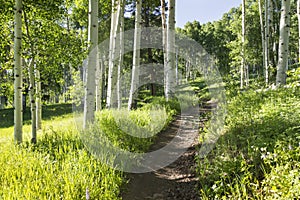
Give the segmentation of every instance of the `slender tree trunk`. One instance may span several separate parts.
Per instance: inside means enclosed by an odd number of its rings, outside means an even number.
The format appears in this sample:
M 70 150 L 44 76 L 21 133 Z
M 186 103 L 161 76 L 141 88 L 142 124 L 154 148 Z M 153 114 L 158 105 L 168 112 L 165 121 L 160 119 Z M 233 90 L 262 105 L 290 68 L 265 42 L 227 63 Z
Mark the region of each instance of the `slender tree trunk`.
M 272 39 L 273 37 L 272 43 L 273 41 L 272 48 L 273 53 L 273 57 L 274 63 L 273 61 L 273 66 L 276 66 L 277 65 L 278 57 L 278 40 L 276 40 L 280 37 L 278 37 L 279 27 L 279 23 L 272 23 L 273 25 L 273 30 L 272 35 L 273 35 Z M 277 3 L 277 0 L 272 0 L 272 5 L 273 15 L 273 19 L 274 17 L 274 10 L 279 10 Z
M 165 95 L 166 99 L 169 100 L 173 96 L 172 92 L 173 93 L 175 89 L 175 41 L 175 0 L 170 0 L 168 6 L 169 14 L 168 21 L 167 42 L 168 40 L 167 49 L 167 75 Z
M 175 63 L 176 67 L 176 85 L 179 85 L 179 81 L 178 70 L 178 49 L 176 49 L 176 65 Z
M 275 41 L 275 37 L 274 32 L 275 34 L 274 25 L 274 4 L 273 0 L 270 0 L 269 3 L 269 14 L 268 18 L 269 24 L 269 52 L 270 50 L 269 57 L 269 69 L 270 67 L 273 68 L 275 66 L 277 61 L 275 59 L 274 54 L 272 46 L 273 44 L 274 39 Z
M 298 62 L 300 62 L 300 0 L 297 0 L 297 11 L 298 25 L 298 35 L 299 33 L 298 38 Z
M 242 53 L 241 51 L 242 56 L 240 72 L 240 87 L 243 88 L 244 86 L 244 80 L 245 70 L 244 72 L 245 68 L 245 0 L 242 0 Z
M 280 28 L 279 47 L 279 56 L 277 69 L 276 84 L 277 85 L 284 85 L 286 82 L 286 73 L 288 66 L 288 45 L 289 41 L 290 25 L 290 0 L 283 0 L 282 3 L 281 15 L 280 22 Z
M 97 65 L 96 80 L 96 111 L 100 111 L 102 108 L 102 98 L 103 82 L 103 70 L 104 68 L 102 58 L 99 62 L 99 65 Z
M 36 80 L 36 98 L 35 103 L 36 101 L 36 124 L 37 130 L 40 130 L 42 127 L 42 113 L 41 96 L 42 98 L 41 89 L 41 81 L 40 72 L 35 66 Z
M 114 49 L 113 44 L 114 39 L 113 37 L 114 35 L 115 23 L 115 0 L 112 0 L 112 6 L 111 21 L 110 38 L 109 55 L 109 64 L 108 75 L 107 92 L 106 107 L 109 108 L 111 107 L 112 99 L 113 80 L 114 63 L 113 52 Z
M 121 0 L 120 3 L 120 8 L 121 6 L 120 13 L 120 20 L 119 31 L 120 29 L 119 38 L 119 43 L 120 47 L 119 52 L 119 59 L 117 77 L 117 105 L 118 109 L 121 109 L 122 103 L 121 85 L 121 72 L 123 63 L 124 45 L 124 7 L 125 5 L 123 0 Z
M 139 81 L 139 68 L 138 70 L 140 63 L 140 50 L 141 30 L 141 14 L 142 2 L 141 0 L 137 0 L 136 3 L 135 29 L 134 38 L 133 60 L 132 75 L 131 82 L 131 86 L 129 95 L 128 106 L 128 110 L 131 110 L 134 106 L 134 93 L 138 93 L 137 92 Z
M 269 82 L 269 58 L 270 60 L 269 51 L 270 53 L 269 46 L 269 8 L 270 0 L 265 0 L 265 53 L 264 51 L 265 57 L 265 81 L 267 85 Z
M 107 98 L 106 107 L 109 108 L 113 106 L 115 100 L 116 94 L 113 94 L 113 87 L 116 83 L 117 78 L 115 76 L 117 75 L 117 71 L 115 68 L 115 59 L 117 51 L 116 49 L 117 45 L 117 40 L 116 42 L 118 31 L 119 33 L 119 24 L 121 9 L 121 0 L 113 0 L 112 3 L 111 25 L 110 36 L 109 58 L 108 82 L 107 94 Z
M 31 142 L 35 144 L 37 140 L 37 136 L 36 115 L 36 111 L 35 94 L 35 84 L 34 67 L 34 60 L 33 58 L 28 66 L 29 76 L 30 81 L 29 92 L 31 108 L 31 118 L 32 122 L 31 123 L 32 131 L 32 135 Z
M 32 135 L 31 142 L 35 144 L 37 141 L 37 122 L 36 103 L 36 93 L 35 88 L 36 86 L 34 69 L 35 61 L 34 43 L 33 43 L 29 29 L 28 21 L 27 17 L 26 12 L 22 12 L 24 13 L 24 20 L 26 29 L 26 33 L 30 44 L 30 46 L 32 57 L 30 63 L 29 62 L 29 66 L 23 58 L 23 63 L 25 64 L 28 69 L 29 81 L 29 93 L 31 109 L 31 121 Z
M 161 10 L 162 28 L 162 40 L 163 46 L 164 64 L 164 89 L 166 92 L 166 88 L 167 72 L 167 60 L 168 62 L 167 55 L 167 25 L 166 16 L 166 12 L 165 7 L 166 9 L 166 4 L 165 0 L 161 0 Z
M 89 18 L 88 39 L 90 45 L 89 48 L 88 64 L 87 71 L 87 77 L 85 90 L 84 111 L 84 119 L 83 128 L 88 128 L 89 123 L 93 123 L 94 122 L 95 100 L 95 94 L 96 90 L 95 85 L 96 85 L 95 81 L 96 75 L 95 77 L 98 61 L 97 59 L 98 53 L 98 2 L 97 0 L 89 0 Z
M 186 61 L 186 71 L 185 69 L 186 73 L 186 82 L 188 82 L 190 75 L 190 62 L 188 61 Z
M 266 69 L 265 63 L 266 65 L 265 49 L 266 48 L 265 45 L 265 40 L 264 27 L 263 16 L 262 9 L 262 5 L 261 0 L 259 0 L 258 3 L 259 8 L 260 22 L 261 30 L 261 34 L 262 40 L 261 38 L 262 43 L 263 59 L 263 69 Z
M 22 142 L 22 134 L 23 118 L 22 97 L 22 66 L 21 62 L 22 42 L 22 0 L 16 0 L 15 3 L 15 17 L 14 38 L 14 138 L 17 144 Z

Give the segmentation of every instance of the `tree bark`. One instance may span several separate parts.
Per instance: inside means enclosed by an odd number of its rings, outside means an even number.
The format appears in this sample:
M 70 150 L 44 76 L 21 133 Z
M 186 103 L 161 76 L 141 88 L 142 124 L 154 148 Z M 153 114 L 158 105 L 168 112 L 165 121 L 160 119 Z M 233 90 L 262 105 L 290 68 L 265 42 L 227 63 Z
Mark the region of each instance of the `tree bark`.
M 168 43 L 167 44 L 167 68 L 166 72 L 167 74 L 166 79 L 167 77 L 166 83 L 166 87 L 165 94 L 166 100 L 168 100 L 173 97 L 173 93 L 175 90 L 175 41 L 175 0 L 170 0 L 168 5 L 169 15 L 168 20 L 167 39 Z
M 34 43 L 33 43 L 29 29 L 28 21 L 27 17 L 26 12 L 22 12 L 24 13 L 24 20 L 26 29 L 26 33 L 30 44 L 30 50 L 32 55 L 31 60 L 29 64 L 26 63 L 25 59 L 23 59 L 23 63 L 25 64 L 28 69 L 29 81 L 29 96 L 30 100 L 31 116 L 31 133 L 32 135 L 31 142 L 35 144 L 37 141 L 37 122 L 36 103 L 36 97 L 35 93 L 36 93 L 35 89 L 36 85 L 35 80 L 35 75 L 34 70 L 35 60 Z
M 99 65 L 97 65 L 96 78 L 96 111 L 100 111 L 102 108 L 102 99 L 103 83 L 103 71 L 104 67 L 103 64 L 103 60 L 101 59 L 97 62 L 99 62 Z
M 166 88 L 167 72 L 167 29 L 166 12 L 165 10 L 166 4 L 165 0 L 161 0 L 161 10 L 162 28 L 162 39 L 163 47 L 164 65 L 164 89 L 166 92 Z
M 261 0 L 258 1 L 259 11 L 260 18 L 261 34 L 262 47 L 263 55 L 263 69 L 266 69 L 265 63 L 266 65 L 265 49 L 265 40 L 264 27 L 263 16 L 262 9 L 262 5 Z
M 276 47 L 280 46 L 278 44 L 278 37 L 277 35 L 279 31 L 279 23 L 273 23 L 275 22 L 271 23 L 273 24 L 272 31 L 272 45 L 273 59 L 272 57 L 273 62 L 273 66 L 275 66 L 277 65 L 278 57 L 278 48 Z M 279 10 L 277 3 L 277 0 L 272 0 L 272 6 L 273 18 L 274 18 L 275 13 L 274 10 Z M 274 19 L 271 20 L 275 21 L 274 20 Z
M 36 124 L 37 122 L 36 117 L 37 115 L 36 111 L 35 94 L 35 82 L 34 65 L 34 59 L 32 59 L 29 64 L 30 65 L 26 64 L 25 60 L 23 60 L 23 62 L 26 66 L 28 68 L 29 82 L 29 93 L 31 112 L 31 129 L 32 127 L 31 133 L 32 135 L 31 142 L 35 144 L 37 140 L 37 128 Z
M 137 95 L 137 91 L 139 82 L 139 68 L 138 70 L 140 63 L 140 50 L 141 30 L 141 14 L 142 2 L 141 0 L 137 0 L 136 3 L 136 7 L 135 26 L 134 40 L 133 59 L 133 64 L 132 71 L 131 86 L 129 95 L 128 106 L 128 110 L 131 110 L 134 106 L 134 96 L 137 96 L 133 94 L 136 93 Z
M 16 143 L 21 143 L 22 141 L 22 136 L 23 118 L 22 97 L 22 66 L 21 62 L 22 44 L 22 0 L 16 0 L 15 3 L 15 17 L 14 38 L 14 139 Z
M 121 0 L 113 0 L 112 3 L 111 25 L 110 36 L 109 58 L 108 82 L 106 108 L 110 108 L 113 106 L 115 99 L 116 94 L 113 94 L 113 87 L 116 83 L 117 78 L 114 76 L 117 75 L 117 71 L 115 68 L 115 60 L 117 49 L 116 51 L 117 43 L 117 35 L 119 31 L 119 24 L 121 9 Z M 117 4 L 117 9 L 116 7 Z
M 245 0 L 242 0 L 242 49 L 241 53 L 242 57 L 241 61 L 240 76 L 240 87 L 242 88 L 244 87 L 245 71 Z
M 282 5 L 280 23 L 280 28 L 279 47 L 279 56 L 277 70 L 276 81 L 276 85 L 284 85 L 286 82 L 286 73 L 288 66 L 288 45 L 289 41 L 290 25 L 290 0 L 282 0 Z
M 268 84 L 269 82 L 269 62 L 270 58 L 269 53 L 270 52 L 269 47 L 269 26 L 269 8 L 270 0 L 265 0 L 265 41 L 265 53 L 264 51 L 265 57 L 265 65 L 264 63 L 265 69 L 265 83 Z
M 297 11 L 298 25 L 298 35 L 299 33 L 298 38 L 298 62 L 300 62 L 300 0 L 297 0 Z
M 123 64 L 124 45 L 124 7 L 125 5 L 123 0 L 121 0 L 120 5 L 121 7 L 120 12 L 120 16 L 119 35 L 119 46 L 120 44 L 119 53 L 119 59 L 117 77 L 117 105 L 118 109 L 121 109 L 122 103 L 121 85 L 121 72 Z
M 95 84 L 96 86 L 95 80 L 96 76 L 95 76 L 98 62 L 97 58 L 98 54 L 98 0 L 89 0 L 89 26 L 88 30 L 89 52 L 88 59 L 87 76 L 85 89 L 84 112 L 84 118 L 83 129 L 88 128 L 89 124 L 94 122 L 95 100 L 95 93 L 96 89 Z
M 36 101 L 35 99 L 36 103 L 36 122 L 37 130 L 40 130 L 42 127 L 42 108 L 41 101 L 42 97 L 41 90 L 41 80 L 40 73 L 39 69 L 35 68 L 36 78 Z

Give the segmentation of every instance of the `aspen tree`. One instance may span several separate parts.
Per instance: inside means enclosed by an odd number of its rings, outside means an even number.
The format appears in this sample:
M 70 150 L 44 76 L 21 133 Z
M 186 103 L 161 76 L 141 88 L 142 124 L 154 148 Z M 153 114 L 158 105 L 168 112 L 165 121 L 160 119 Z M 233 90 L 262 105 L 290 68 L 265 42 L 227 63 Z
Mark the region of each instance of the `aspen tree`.
M 22 45 L 22 0 L 15 0 L 15 16 L 14 37 L 14 138 L 16 142 L 17 143 L 21 143 L 22 141 L 23 113 L 22 102 L 22 65 L 21 61 Z
M 282 5 L 280 22 L 280 26 L 279 47 L 279 53 L 277 70 L 276 81 L 276 85 L 284 85 L 286 82 L 286 73 L 288 66 L 288 54 L 289 48 L 288 50 L 289 44 L 288 46 L 289 41 L 290 25 L 290 0 L 282 0 Z
M 84 121 L 83 126 L 84 128 L 88 128 L 88 124 L 94 122 L 95 100 L 95 96 L 96 86 L 95 82 L 96 76 L 95 76 L 97 68 L 96 66 L 98 62 L 97 59 L 98 53 L 97 49 L 98 41 L 98 1 L 96 0 L 89 0 L 89 19 L 88 34 L 89 48 L 89 52 L 86 79 L 85 95 L 84 104 Z
M 138 88 L 139 78 L 139 68 L 138 70 L 140 63 L 140 50 L 141 30 L 141 14 L 142 2 L 141 0 L 137 0 L 136 3 L 135 29 L 134 38 L 133 60 L 132 73 L 131 81 L 131 85 L 128 103 L 128 110 L 130 110 L 133 108 L 134 104 L 134 94 Z

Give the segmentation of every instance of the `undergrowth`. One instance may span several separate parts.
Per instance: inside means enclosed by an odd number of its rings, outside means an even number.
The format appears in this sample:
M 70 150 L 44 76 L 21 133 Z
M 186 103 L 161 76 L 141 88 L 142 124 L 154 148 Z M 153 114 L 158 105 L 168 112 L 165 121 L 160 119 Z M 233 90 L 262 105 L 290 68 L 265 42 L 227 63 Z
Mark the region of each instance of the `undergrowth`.
M 299 124 L 300 112 L 300 93 L 299 88 L 289 88 L 271 89 L 263 91 L 251 90 L 237 94 L 236 96 L 231 97 L 228 103 L 225 132 L 219 139 L 214 150 L 204 159 L 198 160 L 198 165 L 197 169 L 200 180 L 200 192 L 203 199 L 297 199 L 300 195 L 300 186 L 299 182 L 300 172 L 300 128 Z

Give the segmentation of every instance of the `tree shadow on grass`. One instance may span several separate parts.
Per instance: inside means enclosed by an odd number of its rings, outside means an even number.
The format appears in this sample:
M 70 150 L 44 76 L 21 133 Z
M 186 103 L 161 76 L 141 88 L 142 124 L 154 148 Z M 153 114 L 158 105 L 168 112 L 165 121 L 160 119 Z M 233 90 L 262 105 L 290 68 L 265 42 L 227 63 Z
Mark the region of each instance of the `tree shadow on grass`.
M 53 105 L 44 105 L 42 108 L 42 119 L 45 120 L 49 120 L 53 118 L 72 113 L 72 104 L 55 104 Z M 14 110 L 15 109 L 12 108 L 8 109 L 0 110 L 0 128 L 6 128 L 10 127 L 14 125 Z M 30 106 L 29 108 L 28 106 L 24 111 L 23 116 L 23 120 L 24 124 L 30 124 L 31 118 Z

